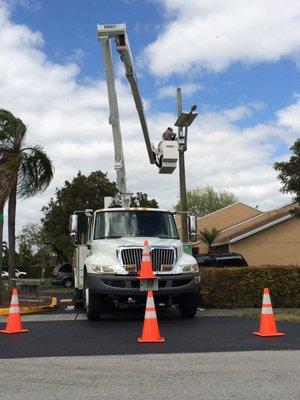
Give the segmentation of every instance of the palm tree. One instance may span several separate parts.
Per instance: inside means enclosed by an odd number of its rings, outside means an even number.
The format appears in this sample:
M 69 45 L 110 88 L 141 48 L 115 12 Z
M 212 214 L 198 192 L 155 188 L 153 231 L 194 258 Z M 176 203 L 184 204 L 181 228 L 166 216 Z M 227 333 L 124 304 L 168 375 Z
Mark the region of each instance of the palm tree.
M 21 198 L 26 198 L 31 197 L 45 190 L 49 185 L 53 177 L 53 167 L 51 161 L 41 146 L 27 147 L 24 146 L 27 128 L 21 119 L 17 118 L 7 110 L 0 109 L 0 124 L 2 135 L 0 139 L 0 157 L 1 163 L 10 174 L 9 191 L 8 200 L 9 198 L 8 211 L 9 261 L 9 278 L 15 277 L 16 256 L 15 251 L 15 222 L 17 195 Z
M 11 172 L 6 169 L 0 153 L 0 304 L 2 304 L 2 294 L 3 290 L 2 281 L 2 265 L 4 245 L 3 238 L 4 212 L 4 207 L 8 197 L 11 178 L 12 176 Z M 0 118 L 0 142 L 5 139 L 4 129 L 2 125 L 2 121 Z
M 211 246 L 212 244 L 218 236 L 220 232 L 215 227 L 213 227 L 210 232 L 206 227 L 203 231 L 200 231 L 200 239 L 205 242 L 208 246 L 209 248 L 208 252 L 212 251 L 211 250 Z

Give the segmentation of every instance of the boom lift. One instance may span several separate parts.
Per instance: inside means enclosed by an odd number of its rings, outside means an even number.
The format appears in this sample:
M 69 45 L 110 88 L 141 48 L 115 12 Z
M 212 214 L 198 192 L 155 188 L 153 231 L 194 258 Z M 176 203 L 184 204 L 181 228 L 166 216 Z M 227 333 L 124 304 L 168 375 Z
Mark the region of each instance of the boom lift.
M 201 284 L 201 278 L 196 260 L 191 255 L 184 252 L 183 243 L 180 241 L 173 213 L 168 210 L 146 208 L 130 207 L 130 195 L 127 190 L 124 158 L 123 154 L 118 105 L 110 44 L 110 39 L 115 39 L 118 51 L 125 66 L 126 74 L 130 84 L 141 124 L 150 163 L 157 164 L 160 173 L 172 173 L 176 167 L 178 155 L 178 141 L 172 139 L 172 129 L 167 129 L 163 136 L 166 140 L 162 140 L 156 148 L 151 144 L 126 32 L 126 25 L 98 25 L 98 36 L 103 46 L 110 112 L 109 121 L 112 127 L 115 151 L 115 166 L 119 193 L 110 206 L 95 210 L 76 211 L 70 218 L 70 235 L 76 247 L 74 257 L 75 298 L 76 304 L 85 307 L 88 320 L 98 320 L 104 310 L 122 306 L 127 306 L 131 303 L 142 304 L 145 300 L 145 292 L 141 291 L 138 277 L 141 265 L 144 240 L 148 240 L 151 244 L 150 251 L 152 267 L 158 279 L 157 302 L 168 307 L 172 304 L 178 305 L 181 315 L 185 318 L 191 318 L 195 316 L 199 302 L 199 292 Z M 78 213 L 85 213 L 87 229 L 86 235 L 80 236 L 79 232 Z M 190 235 L 196 234 L 195 217 L 189 216 Z
M 151 143 L 142 101 L 138 86 L 136 75 L 125 24 L 111 24 L 107 25 L 97 25 L 98 39 L 103 44 L 103 51 L 110 111 L 109 122 L 112 127 L 114 141 L 115 155 L 115 168 L 117 176 L 117 185 L 119 193 L 113 202 L 127 208 L 130 203 L 130 195 L 127 191 L 126 180 L 126 175 L 124 159 L 118 106 L 113 65 L 110 42 L 114 38 L 117 50 L 125 67 L 126 76 L 129 82 L 142 129 L 149 159 L 151 164 L 156 164 L 159 169 L 159 173 L 168 174 L 172 173 L 176 167 L 178 156 L 178 140 L 162 140 L 159 144 L 157 148 Z

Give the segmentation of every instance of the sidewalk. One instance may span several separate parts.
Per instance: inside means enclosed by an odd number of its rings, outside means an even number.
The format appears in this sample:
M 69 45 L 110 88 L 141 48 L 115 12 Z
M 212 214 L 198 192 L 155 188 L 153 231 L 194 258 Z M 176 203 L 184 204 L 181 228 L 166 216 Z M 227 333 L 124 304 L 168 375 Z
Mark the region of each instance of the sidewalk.
M 238 317 L 248 317 L 258 317 L 260 313 L 260 309 L 247 308 L 237 309 L 205 309 L 199 308 L 197 314 L 196 318 L 211 317 L 229 317 L 227 316 Z M 83 312 L 77 313 L 73 311 L 65 311 L 63 312 L 53 312 L 50 314 L 22 315 L 22 321 L 28 322 L 49 321 L 59 321 L 82 320 L 86 320 L 86 316 Z M 274 311 L 275 315 L 278 313 L 287 312 L 296 313 L 300 315 L 300 309 L 298 308 L 293 309 L 289 308 L 284 309 L 282 308 L 275 308 Z M 167 318 L 169 317 L 174 318 L 173 312 L 176 314 L 176 318 L 180 319 L 180 317 L 177 310 L 173 310 L 171 311 L 166 311 L 169 315 L 162 316 Z M 131 310 L 133 311 L 128 311 L 128 318 L 132 318 L 135 319 L 136 317 L 135 311 Z M 109 313 L 109 317 L 113 320 L 118 319 L 118 313 Z M 0 317 L 0 323 L 6 321 L 6 317 Z

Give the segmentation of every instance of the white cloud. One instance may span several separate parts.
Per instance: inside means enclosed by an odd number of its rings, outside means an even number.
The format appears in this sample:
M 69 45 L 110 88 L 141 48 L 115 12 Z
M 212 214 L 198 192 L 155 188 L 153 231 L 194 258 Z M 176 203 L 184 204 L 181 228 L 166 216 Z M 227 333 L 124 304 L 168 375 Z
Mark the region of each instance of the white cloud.
M 40 33 L 31 31 L 27 26 L 14 24 L 10 19 L 9 14 L 0 0 L 0 87 L 1 99 L 0 108 L 8 109 L 24 120 L 28 127 L 28 144 L 42 144 L 55 164 L 55 179 L 45 193 L 28 200 L 18 202 L 18 230 L 26 221 L 37 222 L 41 216 L 40 210 L 55 192 L 55 188 L 63 185 L 66 179 L 72 179 L 79 169 L 86 174 L 98 169 L 108 172 L 110 179 L 116 179 L 113 167 L 113 143 L 111 129 L 108 123 L 108 107 L 106 83 L 100 80 L 94 81 L 86 79 L 84 84 L 80 84 L 76 81 L 79 71 L 78 65 L 72 63 L 63 65 L 51 62 L 43 51 L 43 38 Z M 261 108 L 260 103 L 250 103 L 226 110 L 200 112 L 189 132 L 189 142 L 186 160 L 187 186 L 211 185 L 219 189 L 225 189 L 233 191 L 241 201 L 267 209 L 285 203 L 287 197 L 279 193 L 279 184 L 276 180 L 276 174 L 272 167 L 274 154 L 288 148 L 299 134 L 300 126 L 296 122 L 297 110 L 292 106 L 280 111 L 273 123 L 261 124 L 243 129 L 237 124 Z M 131 191 L 142 191 L 157 199 L 162 207 L 171 208 L 177 198 L 178 188 L 178 172 L 172 175 L 159 175 L 155 166 L 149 164 L 133 100 L 128 85 L 118 79 L 118 91 L 128 182 L 128 186 Z M 148 98 L 147 116 L 152 139 L 157 142 L 165 128 L 176 119 L 176 115 L 164 113 L 152 114 Z M 281 148 L 283 142 L 285 147 Z
M 66 57 L 66 61 L 72 63 L 72 62 L 76 63 L 80 63 L 83 59 L 85 56 L 85 52 L 80 48 L 75 48 L 70 55 Z
M 300 100 L 297 101 L 297 102 L 284 109 L 279 111 L 277 114 L 279 124 L 285 127 L 286 127 L 293 132 L 300 132 Z
M 167 97 L 176 98 L 176 90 L 177 88 L 173 85 L 167 85 L 169 86 L 164 86 L 159 88 L 158 91 L 157 98 L 160 99 Z M 198 83 L 189 83 L 187 84 L 182 84 L 177 86 L 181 88 L 181 89 L 185 96 L 189 96 L 200 90 L 202 87 L 202 85 Z
M 250 64 L 260 62 L 272 62 L 286 56 L 293 58 L 298 62 L 300 49 L 300 2 L 296 0 L 196 0 L 160 0 L 166 12 L 166 20 L 161 32 L 153 43 L 148 46 L 145 52 L 145 63 L 155 75 L 165 77 L 174 73 L 195 73 L 202 69 L 221 71 L 227 68 L 232 63 L 239 62 Z

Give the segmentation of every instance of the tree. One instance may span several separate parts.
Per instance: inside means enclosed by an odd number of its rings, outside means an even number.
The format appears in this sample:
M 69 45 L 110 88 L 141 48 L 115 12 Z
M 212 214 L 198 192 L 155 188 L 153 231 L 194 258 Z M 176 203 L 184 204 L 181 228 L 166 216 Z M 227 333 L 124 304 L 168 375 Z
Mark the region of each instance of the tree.
M 158 208 L 158 204 L 156 200 L 154 199 L 148 199 L 148 195 L 146 193 L 138 192 L 137 192 L 135 196 L 134 193 L 131 197 L 131 207 L 137 207 L 154 208 Z
M 25 245 L 31 254 L 34 254 L 40 250 L 44 245 L 44 235 L 43 231 L 42 226 L 36 223 L 32 223 L 28 222 L 23 227 L 19 234 L 18 238 L 18 242 L 19 246 Z
M 91 209 L 96 210 L 104 207 L 104 196 L 114 196 L 117 192 L 116 184 L 108 179 L 106 174 L 99 171 L 92 172 L 89 176 L 85 176 L 79 171 L 76 177 L 71 182 L 66 180 L 63 187 L 56 190 L 55 198 L 52 198 L 47 206 L 43 207 L 44 218 L 42 220 L 43 230 L 45 235 L 45 239 L 48 245 L 50 245 L 57 256 L 58 261 L 67 261 L 71 259 L 74 248 L 69 235 L 69 217 L 75 211 L 80 210 Z M 80 225 L 84 227 L 85 218 L 79 213 Z
M 95 171 L 86 176 L 79 171 L 77 175 L 71 182 L 67 181 L 61 189 L 57 189 L 55 198 L 51 199 L 48 205 L 43 208 L 44 216 L 42 222 L 46 243 L 50 245 L 56 254 L 59 261 L 66 261 L 70 260 L 73 254 L 74 247 L 69 234 L 69 218 L 72 213 L 77 210 L 93 209 L 94 210 L 104 208 L 104 197 L 108 196 L 112 197 L 116 195 L 117 189 L 115 182 L 111 182 L 103 172 L 99 171 Z M 132 196 L 131 206 L 136 207 L 158 207 L 157 202 L 153 199 L 148 199 L 147 194 L 139 192 Z M 86 219 L 83 214 L 79 214 L 79 220 L 80 232 L 84 235 L 86 228 Z
M 3 234 L 4 214 L 4 207 L 8 197 L 11 178 L 11 173 L 5 169 L 4 163 L 2 160 L 1 153 L 0 155 L 0 260 L 1 260 L 2 252 L 3 248 L 2 250 L 1 244 L 3 240 Z M 1 268 L 1 261 L 0 262 L 0 270 Z M 1 130 L 1 125 L 0 128 Z
M 50 247 L 46 244 L 44 233 L 41 225 L 37 224 L 30 223 L 26 223 L 23 227 L 18 237 L 19 251 L 19 261 L 21 268 L 29 273 L 33 273 L 33 269 L 37 269 L 44 268 L 48 265 L 54 267 L 55 261 L 53 252 Z M 43 276 L 43 273 L 40 274 Z
M 293 146 L 289 149 L 294 153 L 287 162 L 274 162 L 274 169 L 279 172 L 278 179 L 282 182 L 283 186 L 280 190 L 284 193 L 293 193 L 295 201 L 300 202 L 300 138 L 296 140 Z
M 0 152 L 0 305 L 2 302 L 2 276 L 3 248 L 2 243 L 3 245 L 3 235 L 4 213 L 4 207 L 8 197 L 11 178 L 11 172 L 6 170 L 3 155 Z M 6 137 L 2 120 L 0 118 L 0 144 Z
M 213 187 L 208 186 L 204 187 L 197 187 L 191 188 L 187 190 L 187 207 L 188 211 L 193 213 L 200 217 L 211 213 L 232 204 L 236 203 L 238 200 L 233 193 L 224 190 L 222 191 L 217 191 L 213 189 Z M 180 200 L 173 206 L 177 212 L 181 210 Z
M 212 243 L 215 241 L 218 236 L 220 232 L 215 227 L 210 230 L 210 231 L 206 228 L 202 231 L 200 231 L 200 235 L 199 236 L 200 240 L 201 240 L 207 244 L 209 248 L 208 252 L 210 252 Z
M 41 146 L 25 147 L 25 142 L 27 129 L 24 123 L 18 118 L 8 111 L 1 109 L 0 114 L 1 137 L 0 146 L 1 165 L 10 173 L 9 190 L 8 219 L 9 253 L 9 275 L 11 278 L 15 276 L 16 255 L 15 250 L 15 222 L 17 195 L 21 198 L 26 198 L 31 197 L 45 190 L 49 185 L 53 177 L 53 167 L 51 161 Z

